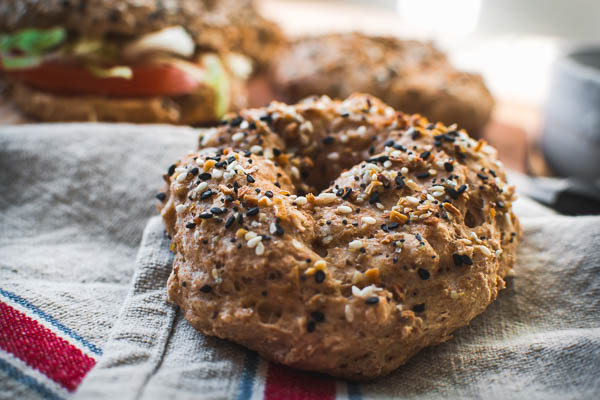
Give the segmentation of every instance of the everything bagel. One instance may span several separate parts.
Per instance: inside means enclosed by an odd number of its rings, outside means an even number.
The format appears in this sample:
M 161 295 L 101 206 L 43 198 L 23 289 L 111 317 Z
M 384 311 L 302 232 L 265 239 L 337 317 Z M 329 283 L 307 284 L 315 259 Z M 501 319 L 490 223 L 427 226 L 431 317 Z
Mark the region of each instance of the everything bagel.
M 421 116 L 402 114 L 369 95 L 356 94 L 341 102 L 324 97 L 307 99 L 293 106 L 275 102 L 265 108 L 245 110 L 226 119 L 222 126 L 202 131 L 199 150 L 171 166 L 165 176 L 166 190 L 158 195 L 160 209 L 176 255 L 168 285 L 168 299 L 180 307 L 189 323 L 203 333 L 229 339 L 255 350 L 265 357 L 290 366 L 353 379 L 369 379 L 391 372 L 422 348 L 449 340 L 451 331 L 467 324 L 487 307 L 505 285 L 503 279 L 513 265 L 520 227 L 510 207 L 515 194 L 493 149 L 482 141 L 475 141 L 458 127 L 429 122 Z

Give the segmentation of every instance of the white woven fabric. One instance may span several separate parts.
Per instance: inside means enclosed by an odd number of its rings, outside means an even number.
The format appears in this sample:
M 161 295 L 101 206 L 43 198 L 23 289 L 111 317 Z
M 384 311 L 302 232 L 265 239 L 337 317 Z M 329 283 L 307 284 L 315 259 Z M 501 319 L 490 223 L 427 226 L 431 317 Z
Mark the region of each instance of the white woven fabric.
M 188 128 L 95 124 L 66 124 L 0 127 L 0 288 L 17 294 L 54 317 L 103 351 L 93 356 L 98 362 L 74 394 L 76 398 L 163 399 L 231 399 L 262 398 L 265 390 L 265 363 L 243 348 L 229 342 L 200 335 L 188 325 L 177 310 L 165 303 L 165 284 L 172 258 L 161 222 L 154 209 L 154 195 L 162 185 L 161 176 L 170 164 L 195 147 L 196 132 Z M 523 198 L 514 205 L 525 231 L 514 276 L 494 303 L 468 327 L 458 330 L 451 341 L 423 351 L 393 374 L 377 381 L 348 387 L 338 382 L 337 398 L 395 398 L 418 399 L 443 398 L 528 399 L 596 399 L 600 391 L 600 217 L 561 217 L 529 200 Z M 0 368 L 0 398 L 47 398 L 10 373 Z M 8 359 L 26 375 L 37 374 Z

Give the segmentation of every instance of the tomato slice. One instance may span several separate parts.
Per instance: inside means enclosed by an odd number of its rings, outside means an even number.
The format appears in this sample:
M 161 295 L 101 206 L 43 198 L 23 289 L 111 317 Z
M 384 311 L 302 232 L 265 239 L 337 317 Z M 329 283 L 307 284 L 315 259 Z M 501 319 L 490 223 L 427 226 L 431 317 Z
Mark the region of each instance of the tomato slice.
M 131 66 L 133 74 L 131 79 L 113 77 L 101 78 L 94 75 L 84 66 L 72 64 L 46 63 L 32 69 L 13 71 L 3 71 L 9 76 L 33 87 L 48 92 L 60 94 L 75 94 L 104 95 L 114 97 L 174 96 L 194 93 L 201 86 L 205 84 L 196 77 L 174 66 L 166 64 L 155 64 Z

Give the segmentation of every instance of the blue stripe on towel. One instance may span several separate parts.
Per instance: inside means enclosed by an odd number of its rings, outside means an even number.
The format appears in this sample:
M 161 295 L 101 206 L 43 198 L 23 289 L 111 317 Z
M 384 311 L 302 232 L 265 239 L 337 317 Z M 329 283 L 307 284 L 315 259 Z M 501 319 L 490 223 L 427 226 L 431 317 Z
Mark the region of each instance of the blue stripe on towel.
M 1 295 L 30 310 L 49 323 L 70 337 L 78 341 L 94 353 L 98 355 L 102 355 L 102 350 L 94 344 L 87 341 L 80 335 L 64 325 L 50 315 L 45 312 L 25 299 L 13 293 L 0 288 L 0 295 Z
M 253 351 L 247 350 L 246 356 L 244 362 L 241 382 L 238 397 L 237 395 L 237 400 L 248 400 L 252 398 L 253 389 L 256 373 L 258 366 L 260 358 L 257 353 Z
M 31 389 L 37 392 L 41 395 L 46 399 L 57 400 L 62 400 L 62 397 L 58 396 L 45 386 L 32 377 L 26 375 L 18 369 L 13 366 L 4 360 L 0 358 L 0 370 L 5 372 L 13 379 L 17 381 Z

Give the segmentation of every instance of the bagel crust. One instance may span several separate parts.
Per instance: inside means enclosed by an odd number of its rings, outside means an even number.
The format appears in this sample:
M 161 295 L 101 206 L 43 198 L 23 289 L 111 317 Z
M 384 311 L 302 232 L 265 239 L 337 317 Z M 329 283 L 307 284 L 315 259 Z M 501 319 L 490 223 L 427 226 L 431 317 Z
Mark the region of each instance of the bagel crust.
M 290 49 L 274 62 L 274 82 L 288 101 L 296 101 L 310 95 L 323 94 L 342 99 L 355 91 L 370 93 L 382 99 L 393 107 L 408 113 L 421 113 L 430 119 L 448 124 L 457 123 L 472 135 L 480 133 L 490 117 L 494 102 L 480 75 L 459 71 L 449 63 L 445 55 L 430 43 L 385 37 L 369 36 L 358 33 L 348 33 L 303 38 L 290 45 Z
M 156 198 L 176 255 L 168 285 L 168 299 L 180 307 L 189 323 L 203 333 L 232 340 L 259 352 L 265 358 L 301 369 L 312 370 L 350 379 L 370 379 L 392 372 L 422 348 L 447 341 L 454 330 L 466 325 L 489 305 L 505 285 L 504 278 L 513 265 L 520 227 L 511 209 L 515 189 L 506 183 L 505 172 L 493 149 L 456 128 L 398 112 L 371 96 L 356 94 L 341 102 L 327 97 L 312 98 L 292 106 L 274 102 L 264 109 L 245 110 L 228 118 L 220 127 L 203 130 L 200 149 L 170 167 L 164 177 L 167 189 Z

